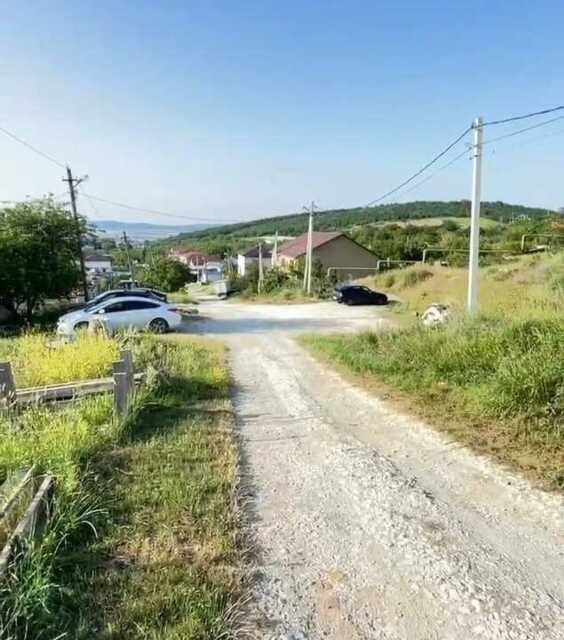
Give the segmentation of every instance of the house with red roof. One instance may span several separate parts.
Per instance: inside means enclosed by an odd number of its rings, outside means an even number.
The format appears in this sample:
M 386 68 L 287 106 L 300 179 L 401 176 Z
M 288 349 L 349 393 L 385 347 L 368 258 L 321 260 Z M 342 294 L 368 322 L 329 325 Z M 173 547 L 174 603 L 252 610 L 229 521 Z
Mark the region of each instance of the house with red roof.
M 340 280 L 348 278 L 360 277 L 374 273 L 378 259 L 376 255 L 341 232 L 314 231 L 312 235 L 312 257 L 314 263 L 320 263 L 326 272 L 330 267 L 335 270 Z M 277 264 L 282 267 L 288 267 L 300 260 L 304 260 L 307 248 L 307 232 L 300 236 L 283 244 L 278 247 Z

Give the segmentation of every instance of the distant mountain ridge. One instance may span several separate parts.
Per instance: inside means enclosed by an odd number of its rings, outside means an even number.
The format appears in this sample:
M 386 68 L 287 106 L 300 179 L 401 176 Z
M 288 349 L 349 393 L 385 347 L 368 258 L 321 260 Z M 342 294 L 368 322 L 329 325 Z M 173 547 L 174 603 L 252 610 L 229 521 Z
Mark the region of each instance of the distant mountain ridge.
M 174 225 L 169 225 L 140 222 L 132 222 L 113 220 L 91 220 L 90 222 L 99 230 L 105 233 L 110 238 L 119 238 L 125 230 L 130 239 L 139 241 L 164 239 L 181 234 L 194 232 L 207 229 L 212 225 L 206 224 Z
M 397 203 L 366 207 L 320 211 L 315 214 L 315 229 L 328 231 L 349 229 L 354 226 L 375 223 L 382 221 L 400 221 L 442 217 L 470 217 L 470 201 L 466 200 L 457 201 L 417 201 L 406 203 Z M 207 241 L 211 239 L 253 237 L 272 235 L 277 232 L 283 235 L 296 236 L 306 231 L 308 215 L 303 213 L 292 213 L 285 215 L 264 218 L 233 224 L 185 232 L 167 238 L 162 244 L 169 246 L 181 246 L 194 241 Z M 500 201 L 492 202 L 483 201 L 481 205 L 481 216 L 506 223 L 521 216 L 532 218 L 556 213 L 546 209 L 505 203 Z

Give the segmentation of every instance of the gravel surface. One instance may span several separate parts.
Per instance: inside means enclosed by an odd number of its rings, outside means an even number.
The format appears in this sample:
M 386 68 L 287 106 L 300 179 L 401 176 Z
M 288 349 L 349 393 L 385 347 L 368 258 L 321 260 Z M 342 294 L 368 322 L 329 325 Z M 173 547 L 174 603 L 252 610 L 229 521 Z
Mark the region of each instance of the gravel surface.
M 252 611 L 260 627 L 256 637 L 267 639 L 403 640 L 530 639 L 564 639 L 564 515 L 562 498 L 530 488 L 527 482 L 474 454 L 419 421 L 395 412 L 379 399 L 355 387 L 314 361 L 293 339 L 295 332 L 356 330 L 383 323 L 387 311 L 373 308 L 345 308 L 331 304 L 283 306 L 204 303 L 200 309 L 202 317 L 189 330 L 220 337 L 230 344 L 235 406 L 246 473 L 254 491 L 250 509 L 252 533 L 257 545 Z

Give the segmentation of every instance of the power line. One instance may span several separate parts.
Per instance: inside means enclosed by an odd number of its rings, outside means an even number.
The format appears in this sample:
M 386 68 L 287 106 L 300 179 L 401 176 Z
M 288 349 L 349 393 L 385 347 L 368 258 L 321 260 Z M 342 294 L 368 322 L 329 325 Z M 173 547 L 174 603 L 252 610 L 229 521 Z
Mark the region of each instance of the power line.
M 419 170 L 414 174 L 393 189 L 368 203 L 365 207 L 369 207 L 374 205 L 395 193 L 411 182 L 434 164 L 441 158 L 444 156 L 454 147 L 474 128 L 470 126 L 462 132 L 459 136 Z
M 440 173 L 448 168 L 456 162 L 468 154 L 468 149 L 464 149 L 464 151 L 456 156 L 447 163 L 438 168 L 438 169 L 425 178 L 414 185 L 405 191 L 403 191 L 400 195 L 405 195 L 414 191 Z
M 60 162 L 56 159 L 48 154 L 28 143 L 11 132 L 4 128 L 0 127 L 0 131 L 9 137 L 18 142 L 32 151 L 63 169 L 66 169 L 66 165 Z
M 124 208 L 129 210 L 159 215 L 169 217 L 199 222 L 217 222 L 217 220 L 213 220 L 209 218 L 194 217 L 170 213 L 159 210 L 150 209 L 127 204 L 88 194 L 87 195 L 82 189 L 81 192 L 85 197 L 104 203 Z M 240 222 L 240 220 L 223 220 L 220 222 Z
M 536 129 L 547 125 L 552 123 L 556 121 L 563 120 L 564 116 L 558 116 L 542 122 L 525 128 L 520 129 L 498 137 L 485 141 L 483 145 L 491 144 L 492 143 L 524 133 L 528 131 Z
M 510 117 L 498 120 L 484 122 L 481 126 L 483 127 L 487 126 L 503 124 L 515 121 L 529 118 L 547 114 L 562 110 L 564 109 L 564 105 L 560 105 L 552 108 L 517 116 Z

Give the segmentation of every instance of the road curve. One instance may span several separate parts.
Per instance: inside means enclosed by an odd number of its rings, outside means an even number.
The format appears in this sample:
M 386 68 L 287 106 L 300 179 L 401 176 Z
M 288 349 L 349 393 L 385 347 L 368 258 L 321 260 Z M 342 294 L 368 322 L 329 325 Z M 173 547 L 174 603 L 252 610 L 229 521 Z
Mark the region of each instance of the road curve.
M 562 498 L 533 489 L 524 480 L 460 446 L 419 421 L 395 412 L 380 400 L 355 387 L 314 361 L 292 338 L 301 331 L 355 330 L 378 325 L 384 312 L 373 309 L 344 309 L 331 304 L 285 307 L 208 303 L 201 305 L 202 319 L 192 324 L 190 330 L 224 339 L 229 344 L 234 388 L 234 402 L 246 478 L 251 485 L 250 524 L 258 552 L 251 570 L 254 574 L 252 612 L 260 628 L 256 636 L 264 639 L 415 640 L 520 639 L 555 640 L 564 638 L 564 516 Z

